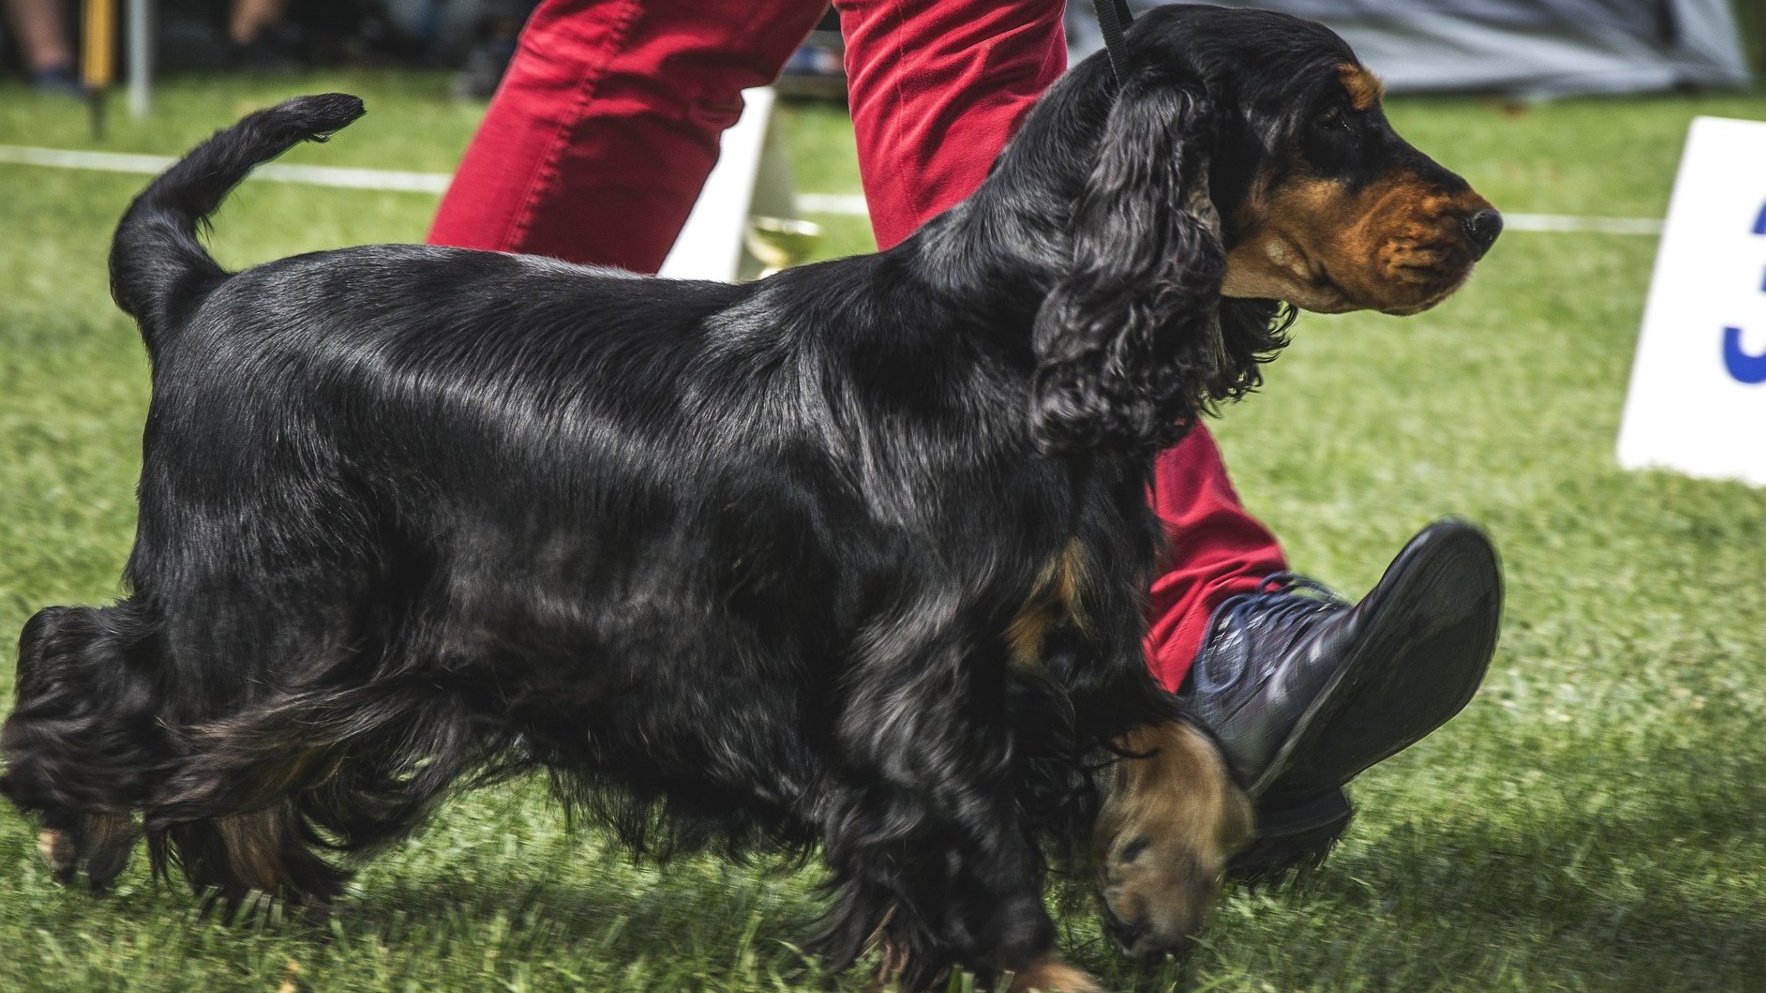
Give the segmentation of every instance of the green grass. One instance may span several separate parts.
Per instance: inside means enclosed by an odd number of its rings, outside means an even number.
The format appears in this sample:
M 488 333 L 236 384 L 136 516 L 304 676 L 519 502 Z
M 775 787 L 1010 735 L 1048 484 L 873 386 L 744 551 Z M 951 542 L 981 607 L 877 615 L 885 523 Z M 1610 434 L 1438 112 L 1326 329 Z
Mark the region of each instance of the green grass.
M 1650 238 L 1510 233 L 1459 297 L 1421 318 L 1305 318 L 1262 394 L 1228 410 L 1217 427 L 1244 498 L 1283 538 L 1296 566 L 1359 594 L 1416 526 L 1446 512 L 1484 522 L 1503 551 L 1510 595 L 1502 645 L 1485 689 L 1450 727 L 1358 780 L 1359 820 L 1325 868 L 1281 890 L 1231 896 L 1191 965 L 1141 976 L 1111 960 L 1086 913 L 1068 917 L 1068 949 L 1120 988 L 1252 991 L 1753 990 L 1766 972 L 1766 490 L 1615 469 L 1612 448 L 1655 243 Z M 31 828 L 0 811 L 0 991 L 276 991 L 297 964 L 296 988 L 309 991 L 814 990 L 794 946 L 817 912 L 815 872 L 768 872 L 695 859 L 661 873 L 617 856 L 592 829 L 570 832 L 533 783 L 453 802 L 421 836 L 368 867 L 333 923 L 226 927 L 198 919 L 188 894 L 151 885 L 138 866 L 106 900 L 53 888 L 35 855 Z M 0 165 L 0 631 L 15 631 L 35 608 L 110 598 L 129 540 L 146 367 L 132 327 L 107 303 L 103 265 L 111 226 L 142 178 Z M 1400 129 L 1510 211 L 1660 215 L 1688 119 L 1697 113 L 1766 118 L 1766 98 L 1730 96 L 1564 102 L 1515 111 L 1470 100 L 1397 101 L 1391 112 Z M 446 101 L 440 76 L 357 74 L 271 84 L 194 81 L 169 84 L 151 122 L 117 120 L 105 148 L 172 154 L 248 109 L 300 89 L 349 88 L 366 96 L 372 115 L 328 146 L 297 151 L 292 161 L 444 171 L 459 156 L 478 109 Z M 231 265 L 349 243 L 420 239 L 435 198 L 248 183 L 217 220 L 216 252 Z M 802 189 L 856 191 L 850 132 L 836 110 L 793 107 L 785 118 Z M 0 88 L 0 143 L 92 148 L 81 112 Z M 867 248 L 863 220 L 828 217 L 827 254 Z

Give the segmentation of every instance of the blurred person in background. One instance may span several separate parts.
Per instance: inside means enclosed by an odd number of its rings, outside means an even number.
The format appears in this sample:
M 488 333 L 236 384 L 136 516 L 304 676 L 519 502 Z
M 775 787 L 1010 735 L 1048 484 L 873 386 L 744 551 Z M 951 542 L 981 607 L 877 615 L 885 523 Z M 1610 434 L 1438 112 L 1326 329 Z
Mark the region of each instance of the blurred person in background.
M 227 62 L 228 67 L 257 72 L 281 72 L 299 70 L 304 64 L 299 55 L 299 42 L 285 17 L 289 0 L 231 0 L 228 8 L 227 27 Z
M 1493 652 L 1501 594 L 1495 555 L 1481 533 L 1463 523 L 1436 523 L 1413 539 L 1362 603 L 1353 606 L 1312 581 L 1290 575 L 1276 538 L 1240 504 L 1213 438 L 1201 426 L 1158 459 L 1151 501 L 1171 538 L 1163 574 L 1152 584 L 1147 663 L 1164 686 L 1185 696 L 1258 795 L 1259 843 L 1243 856 L 1236 873 L 1249 879 L 1321 858 L 1352 816 L 1344 784 L 1368 767 L 1423 737 L 1457 712 L 1482 678 Z M 742 89 L 771 83 L 823 14 L 827 0 L 544 0 L 527 21 L 510 64 L 433 222 L 431 243 L 539 255 L 654 274 L 666 257 L 718 156 L 720 136 L 742 113 Z M 1039 0 L 836 0 L 860 167 L 876 241 L 885 250 L 977 188 L 1022 116 L 1067 66 L 1062 4 Z
M 491 97 L 516 49 L 516 40 L 525 21 L 538 0 L 385 0 L 381 7 L 390 24 L 419 51 L 423 60 L 461 67 L 454 88 L 458 96 L 482 99 Z
M 3 0 L 7 24 L 16 38 L 21 57 L 34 86 L 41 92 L 77 95 L 83 92 L 76 59 L 69 6 L 65 0 Z
M 515 54 L 517 41 L 525 21 L 536 5 L 534 0 L 482 0 L 480 15 L 475 26 L 476 40 L 465 54 L 460 74 L 456 77 L 455 90 L 458 95 L 479 99 L 489 98 L 493 95 Z

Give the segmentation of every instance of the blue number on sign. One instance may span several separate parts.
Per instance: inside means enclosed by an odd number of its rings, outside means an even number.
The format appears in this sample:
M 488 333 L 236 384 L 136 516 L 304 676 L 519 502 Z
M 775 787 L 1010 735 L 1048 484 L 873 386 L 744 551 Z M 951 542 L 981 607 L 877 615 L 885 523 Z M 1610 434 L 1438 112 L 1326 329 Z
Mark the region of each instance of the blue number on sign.
M 1741 329 L 1737 327 L 1725 327 L 1723 338 L 1723 356 L 1726 369 L 1733 378 L 1745 384 L 1755 384 L 1766 383 L 1766 353 L 1751 355 L 1742 348 Z M 1766 235 L 1766 204 L 1763 205 L 1752 226 L 1752 233 L 1756 235 Z M 1763 281 L 1762 292 L 1766 292 L 1766 281 Z
M 1759 355 L 1750 355 L 1742 348 L 1741 337 L 1741 329 L 1736 327 L 1725 327 L 1723 345 L 1724 361 L 1730 375 L 1744 384 L 1757 384 L 1766 382 L 1766 353 Z

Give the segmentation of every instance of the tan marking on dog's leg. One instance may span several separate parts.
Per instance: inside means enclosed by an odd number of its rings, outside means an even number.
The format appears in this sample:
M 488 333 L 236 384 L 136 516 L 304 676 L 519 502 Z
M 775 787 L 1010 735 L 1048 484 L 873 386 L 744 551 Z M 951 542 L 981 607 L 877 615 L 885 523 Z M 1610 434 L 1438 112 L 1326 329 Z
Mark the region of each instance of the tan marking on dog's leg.
M 38 833 L 38 851 L 44 862 L 52 871 L 59 882 L 66 882 L 73 872 L 78 858 L 78 850 L 73 838 L 68 832 L 50 828 L 45 828 Z
M 1249 843 L 1254 831 L 1254 804 L 1232 779 L 1217 745 L 1201 732 L 1180 721 L 1140 727 L 1116 741 L 1127 754 L 1146 757 L 1121 760 L 1115 765 L 1116 777 L 1106 795 L 1106 810 L 1100 814 L 1100 827 L 1119 830 L 1123 824 L 1150 823 L 1185 836 L 1196 849 L 1222 851 L 1228 856 Z
M 279 808 L 272 808 L 217 818 L 216 825 L 228 853 L 229 867 L 236 878 L 248 888 L 267 894 L 275 894 L 281 882 L 281 849 L 284 840 Z
M 1095 977 L 1055 956 L 1050 955 L 1015 973 L 1007 993 L 1105 993 L 1103 986 Z
M 874 951 L 878 953 L 878 965 L 874 976 L 862 986 L 866 993 L 900 993 L 899 974 L 906 965 L 906 953 L 885 939 L 884 931 L 895 912 L 892 907 L 876 931 L 866 943 L 865 954 Z M 933 984 L 932 989 L 941 989 L 945 984 L 941 981 Z
M 1116 760 L 1102 786 L 1104 801 L 1094 829 L 1092 860 L 1103 908 L 1112 919 L 1134 927 L 1138 935 L 1124 951 L 1136 957 L 1181 949 L 1199 932 L 1217 900 L 1229 859 L 1252 839 L 1254 808 L 1249 796 L 1235 783 L 1217 746 L 1205 734 L 1182 722 L 1141 727 L 1116 742 L 1130 757 Z
M 1013 663 L 1021 669 L 1033 671 L 1041 667 L 1044 643 L 1050 631 L 1062 623 L 1069 623 L 1083 631 L 1087 630 L 1086 620 L 1080 610 L 1080 599 L 1087 571 L 1085 549 L 1076 539 L 1063 548 L 1061 556 L 1045 567 L 1024 607 L 1008 626 L 1006 633 L 1007 647 Z
M 1025 671 L 1035 671 L 1040 668 L 1042 660 L 1042 648 L 1048 631 L 1054 620 L 1053 609 L 1045 605 L 1041 607 L 1028 609 L 1013 619 L 1006 632 L 1006 639 L 1009 653 L 1014 665 Z
M 139 828 L 131 817 L 106 814 L 93 814 L 86 817 L 83 828 L 83 852 L 89 884 L 94 890 L 103 891 L 126 869 L 140 834 Z
M 1088 621 L 1082 610 L 1081 600 L 1089 571 L 1085 547 L 1076 539 L 1070 541 L 1063 553 L 1057 573 L 1057 599 L 1066 616 L 1081 632 L 1091 630 Z

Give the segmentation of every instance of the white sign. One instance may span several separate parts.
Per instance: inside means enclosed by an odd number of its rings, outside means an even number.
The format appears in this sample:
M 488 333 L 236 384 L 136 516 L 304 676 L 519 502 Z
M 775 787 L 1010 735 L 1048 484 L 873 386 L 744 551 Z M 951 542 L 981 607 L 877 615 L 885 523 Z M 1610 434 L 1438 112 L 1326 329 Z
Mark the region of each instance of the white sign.
M 659 273 L 662 277 L 733 282 L 757 277 L 781 260 L 765 258 L 767 246 L 751 239 L 751 225 L 758 214 L 776 225 L 800 226 L 789 165 L 773 118 L 777 92 L 770 86 L 742 90 L 744 108 L 737 123 L 722 133 L 719 157 Z
M 1766 122 L 1699 117 L 1690 128 L 1655 265 L 1618 443 L 1618 461 L 1627 468 L 1662 467 L 1702 477 L 1737 479 L 1766 486 Z

